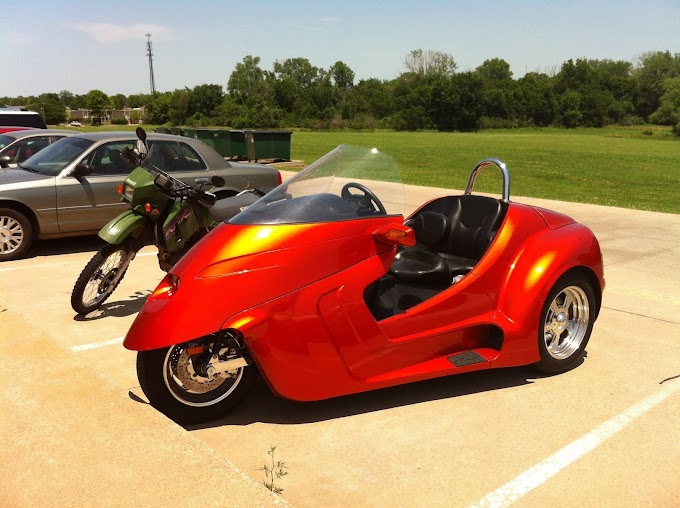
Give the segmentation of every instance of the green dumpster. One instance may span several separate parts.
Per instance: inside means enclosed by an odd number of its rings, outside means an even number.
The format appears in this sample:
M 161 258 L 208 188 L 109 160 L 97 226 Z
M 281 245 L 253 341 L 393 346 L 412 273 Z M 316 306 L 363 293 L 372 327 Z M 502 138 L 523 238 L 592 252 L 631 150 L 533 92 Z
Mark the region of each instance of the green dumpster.
M 232 158 L 230 136 L 230 132 L 226 130 L 213 130 L 213 137 L 214 149 L 223 157 Z
M 229 130 L 229 157 L 240 159 L 248 158 L 248 153 L 246 139 L 246 131 L 240 130 Z
M 269 131 L 260 130 L 252 132 L 254 148 L 254 160 L 264 159 L 285 160 L 291 160 L 291 141 L 292 131 Z
M 214 136 L 212 130 L 208 129 L 198 128 L 200 129 L 189 129 L 189 137 L 200 140 L 209 146 L 214 149 L 215 148 L 214 143 Z
M 197 130 L 197 129 L 185 127 L 182 127 L 183 133 L 182 135 L 193 139 L 198 139 L 196 134 Z
M 171 128 L 170 129 L 170 133 L 174 135 L 177 135 L 184 136 L 184 129 L 175 127 Z
M 154 129 L 154 131 L 157 133 L 170 134 L 171 132 L 169 128 L 165 127 L 159 127 Z

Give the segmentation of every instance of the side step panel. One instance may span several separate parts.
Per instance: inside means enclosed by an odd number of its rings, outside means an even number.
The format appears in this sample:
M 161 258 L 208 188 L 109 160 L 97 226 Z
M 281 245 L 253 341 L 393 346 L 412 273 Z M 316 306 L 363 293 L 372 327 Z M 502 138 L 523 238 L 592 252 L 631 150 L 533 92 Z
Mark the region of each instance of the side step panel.
M 448 357 L 448 359 L 454 366 L 458 368 L 488 361 L 488 359 L 473 350 L 470 350 Z

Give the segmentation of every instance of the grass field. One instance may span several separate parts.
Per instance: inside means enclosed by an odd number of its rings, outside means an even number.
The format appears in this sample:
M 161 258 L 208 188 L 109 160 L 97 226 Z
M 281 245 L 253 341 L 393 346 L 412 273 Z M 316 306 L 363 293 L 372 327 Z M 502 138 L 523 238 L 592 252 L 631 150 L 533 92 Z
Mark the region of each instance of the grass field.
M 598 129 L 529 129 L 484 131 L 475 133 L 404 132 L 380 131 L 295 131 L 292 136 L 292 158 L 310 163 L 340 144 L 350 144 L 377 148 L 393 156 L 401 169 L 404 183 L 464 190 L 471 169 L 480 160 L 487 157 L 498 157 L 508 165 L 512 177 L 511 196 L 526 196 L 674 213 L 680 214 L 680 138 L 672 136 L 668 128 L 644 126 L 640 127 L 617 127 Z M 501 187 L 499 173 L 487 170 L 480 175 L 475 190 L 499 193 Z

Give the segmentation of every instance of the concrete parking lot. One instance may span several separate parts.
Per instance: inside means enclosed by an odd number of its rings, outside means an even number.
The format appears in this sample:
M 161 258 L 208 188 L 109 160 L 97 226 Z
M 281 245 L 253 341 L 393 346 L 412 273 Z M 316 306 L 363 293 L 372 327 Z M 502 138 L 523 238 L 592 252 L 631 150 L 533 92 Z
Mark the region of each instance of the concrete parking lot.
M 201 428 L 182 429 L 146 405 L 135 374 L 135 355 L 119 344 L 145 299 L 162 276 L 152 247 L 143 250 L 104 309 L 82 319 L 75 316 L 68 303 L 73 282 L 100 243 L 92 238 L 40 242 L 29 258 L 0 264 L 0 343 L 4 349 L 0 366 L 1 506 L 101 506 L 190 504 L 212 506 L 264 506 L 289 503 L 297 507 L 384 506 L 552 506 L 680 506 L 680 216 L 532 199 L 515 199 L 569 214 L 595 231 L 603 249 L 607 282 L 602 309 L 583 362 L 571 372 L 544 378 L 528 367 L 461 375 L 314 403 L 297 403 L 276 398 L 261 383 L 237 412 Z M 276 459 L 286 461 L 289 474 L 276 483 L 284 490 L 279 498 L 261 486 L 269 446 L 276 446 Z M 441 189 L 408 187 L 409 208 L 446 192 Z

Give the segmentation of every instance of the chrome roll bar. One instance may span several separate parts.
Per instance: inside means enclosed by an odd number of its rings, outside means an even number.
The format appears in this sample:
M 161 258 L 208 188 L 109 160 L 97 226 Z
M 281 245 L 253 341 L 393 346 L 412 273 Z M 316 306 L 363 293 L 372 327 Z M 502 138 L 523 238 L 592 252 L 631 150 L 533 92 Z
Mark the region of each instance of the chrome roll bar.
M 510 177 L 508 169 L 505 163 L 498 159 L 492 158 L 488 158 L 481 161 L 473 168 L 465 191 L 465 195 L 471 194 L 478 174 L 485 166 L 495 165 L 501 171 L 503 178 L 503 192 L 502 197 L 503 201 L 508 202 L 510 201 Z

